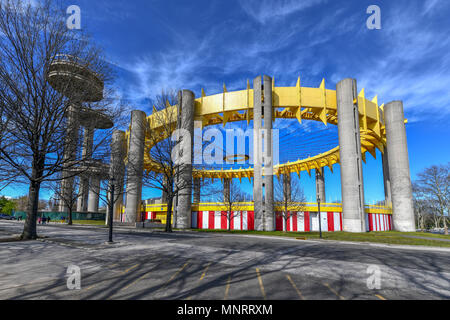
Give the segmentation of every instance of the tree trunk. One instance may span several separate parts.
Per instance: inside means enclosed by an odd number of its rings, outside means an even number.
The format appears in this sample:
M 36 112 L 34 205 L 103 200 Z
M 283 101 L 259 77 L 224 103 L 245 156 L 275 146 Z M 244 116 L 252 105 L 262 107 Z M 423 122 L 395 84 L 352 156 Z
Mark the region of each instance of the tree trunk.
M 448 230 L 446 219 L 446 218 L 445 214 L 443 217 L 444 223 L 444 233 L 445 235 L 449 235 Z
M 71 225 L 69 226 L 73 225 L 72 214 L 72 209 L 70 206 L 68 214 L 68 225 Z
M 169 232 L 169 233 L 173 232 L 172 230 L 172 226 L 171 219 L 172 215 L 173 197 L 169 197 L 168 201 L 166 219 L 166 225 L 165 232 Z
M 27 217 L 25 223 L 23 232 L 21 236 L 21 240 L 37 240 L 37 232 L 36 223 L 38 211 L 40 185 L 40 183 L 36 182 L 31 182 L 30 184 L 28 201 L 27 208 Z
M 287 221 L 289 218 L 289 214 L 287 210 L 288 210 L 288 205 L 285 201 L 285 208 L 284 217 L 283 217 L 285 221 L 283 228 L 283 232 L 286 233 L 287 233 Z

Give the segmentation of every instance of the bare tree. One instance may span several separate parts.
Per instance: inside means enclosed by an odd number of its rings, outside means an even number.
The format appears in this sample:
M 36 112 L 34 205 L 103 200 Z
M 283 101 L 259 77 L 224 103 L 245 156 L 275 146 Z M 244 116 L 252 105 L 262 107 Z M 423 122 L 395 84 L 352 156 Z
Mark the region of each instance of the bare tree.
M 83 101 L 75 92 L 86 93 L 78 86 L 79 82 L 72 81 L 61 82 L 57 91 L 49 84 L 48 79 L 52 64 L 62 55 L 73 58 L 77 64 L 96 73 L 103 83 L 107 83 L 113 78 L 108 65 L 102 58 L 101 53 L 83 33 L 68 30 L 60 15 L 63 11 L 49 0 L 31 4 L 18 0 L 6 0 L 1 2 L 0 11 L 0 72 L 0 100 L 1 106 L 0 133 L 0 153 L 1 175 L 12 177 L 18 182 L 29 184 L 29 197 L 26 221 L 21 239 L 37 239 L 36 222 L 41 184 L 46 181 L 57 180 L 60 172 L 84 165 L 83 161 L 74 161 L 66 156 L 65 146 L 69 145 L 75 149 L 75 144 L 67 140 L 70 136 L 67 120 L 72 110 L 74 101 Z M 88 106 L 93 109 L 104 109 L 104 101 L 99 104 L 94 103 Z M 108 139 L 106 135 L 97 145 L 103 145 Z M 63 179 L 71 179 L 67 175 Z M 93 150 L 101 150 L 94 147 Z
M 301 212 L 305 210 L 305 206 L 306 198 L 303 189 L 300 185 L 299 181 L 285 176 L 287 175 L 282 175 L 282 178 L 276 180 L 274 187 L 274 195 L 275 205 L 279 206 L 283 208 L 281 212 L 284 223 L 283 231 L 286 232 L 286 228 L 288 220 L 292 217 L 294 212 Z
M 424 199 L 424 195 L 421 188 L 415 183 L 414 182 L 412 186 L 413 190 L 414 202 L 414 207 L 417 224 L 417 229 L 421 230 L 425 230 L 426 228 L 426 221 L 427 219 L 430 215 L 430 211 L 432 211 L 427 200 Z
M 73 188 L 70 189 L 71 193 L 63 192 L 61 186 L 61 180 L 53 180 L 47 181 L 43 184 L 43 188 L 47 189 L 53 192 L 54 196 L 60 201 L 61 201 L 68 210 L 68 218 L 67 225 L 73 225 L 73 213 L 77 205 L 78 199 L 83 195 L 79 191 L 81 185 L 79 176 L 73 179 Z
M 179 139 L 172 139 L 172 133 L 177 129 L 178 113 L 178 95 L 173 91 L 164 91 L 154 99 L 154 111 L 152 116 L 153 122 L 149 124 L 146 135 L 148 140 L 147 143 L 154 147 L 150 150 L 145 150 L 152 160 L 152 164 L 151 169 L 146 171 L 143 177 L 143 185 L 154 189 L 161 190 L 165 195 L 167 202 L 167 209 L 166 214 L 167 218 L 166 227 L 166 232 L 172 232 L 172 212 L 175 204 L 174 202 L 177 195 L 192 187 L 192 181 L 187 181 L 177 178 L 183 175 L 186 169 L 184 163 L 178 163 L 177 159 L 173 156 L 179 143 Z
M 250 195 L 246 193 L 242 190 L 237 182 L 232 179 L 225 179 L 223 188 L 212 188 L 217 190 L 215 192 L 216 197 L 216 202 L 221 204 L 226 207 L 226 211 L 222 211 L 221 215 L 227 219 L 228 227 L 228 231 L 232 230 L 231 229 L 231 221 L 237 217 L 241 215 L 242 203 L 250 200 Z
M 450 162 L 449 164 L 437 166 L 432 166 L 426 169 L 422 172 L 418 174 L 418 178 L 414 183 L 414 193 L 416 201 L 424 201 L 428 207 L 432 210 L 435 216 L 437 229 L 443 221 L 443 223 L 445 234 L 448 235 L 448 231 L 447 220 L 449 215 L 450 209 Z

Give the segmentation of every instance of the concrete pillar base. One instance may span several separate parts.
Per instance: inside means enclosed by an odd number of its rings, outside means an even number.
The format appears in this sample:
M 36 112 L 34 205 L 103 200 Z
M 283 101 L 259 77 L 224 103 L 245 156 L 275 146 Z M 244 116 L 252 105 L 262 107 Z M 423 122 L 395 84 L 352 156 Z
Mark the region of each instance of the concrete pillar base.
M 192 201 L 192 174 L 194 131 L 194 106 L 195 96 L 193 92 L 188 90 L 184 90 L 179 93 L 179 100 L 178 104 L 179 108 L 179 114 L 177 127 L 180 129 L 185 130 L 190 134 L 190 139 L 184 138 L 181 143 L 182 150 L 188 152 L 188 154 L 183 153 L 183 164 L 176 165 L 179 167 L 179 175 L 178 179 L 181 190 L 178 195 L 178 204 L 176 216 L 176 226 L 180 229 L 191 229 Z M 189 158 L 184 159 L 184 158 L 189 156 Z
M 344 232 L 357 233 L 362 233 L 366 232 L 365 228 L 363 229 L 361 224 L 361 220 L 359 219 L 346 219 L 344 218 L 343 220 Z M 345 218 L 345 213 L 343 213 L 343 214 Z
M 129 148 L 128 159 L 128 168 L 126 201 L 125 218 L 125 222 L 130 223 L 134 223 L 140 220 L 141 212 L 142 182 L 144 154 L 145 134 L 146 114 L 141 111 L 133 111 L 132 113 Z
M 386 133 L 388 156 L 389 175 L 391 184 L 391 189 L 393 208 L 393 215 L 394 229 L 403 232 L 416 232 L 416 227 L 412 191 L 406 131 L 404 120 L 404 114 L 403 103 L 400 101 L 396 101 L 386 104 L 384 109 L 385 117 Z
M 366 232 L 363 176 L 359 116 L 358 106 L 354 102 L 358 97 L 356 80 L 352 79 L 345 79 L 338 83 L 336 92 L 337 96 L 338 127 L 339 133 L 341 178 L 343 217 L 344 230 L 348 232 Z

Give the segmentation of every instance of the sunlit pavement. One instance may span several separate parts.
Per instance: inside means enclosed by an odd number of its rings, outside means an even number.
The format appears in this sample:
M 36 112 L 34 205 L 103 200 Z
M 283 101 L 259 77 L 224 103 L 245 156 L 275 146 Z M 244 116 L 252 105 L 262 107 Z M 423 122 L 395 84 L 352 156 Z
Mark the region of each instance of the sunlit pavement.
M 0 298 L 5 299 L 78 299 L 211 300 L 296 300 L 300 299 L 341 300 L 360 299 L 364 300 L 423 299 L 450 299 L 450 252 L 442 252 L 379 248 L 367 245 L 309 242 L 287 239 L 275 239 L 257 238 L 234 235 L 208 234 L 189 232 L 169 234 L 158 232 L 135 233 L 120 229 L 115 232 L 113 245 L 106 244 L 108 229 L 95 227 L 38 226 L 39 234 L 48 238 L 43 241 L 0 243 Z M 67 286 L 67 269 L 71 264 L 81 268 L 81 290 L 69 290 Z M 0 221 L 0 231 L 2 235 L 20 233 L 24 223 Z M 373 268 L 380 271 L 380 289 L 373 288 Z

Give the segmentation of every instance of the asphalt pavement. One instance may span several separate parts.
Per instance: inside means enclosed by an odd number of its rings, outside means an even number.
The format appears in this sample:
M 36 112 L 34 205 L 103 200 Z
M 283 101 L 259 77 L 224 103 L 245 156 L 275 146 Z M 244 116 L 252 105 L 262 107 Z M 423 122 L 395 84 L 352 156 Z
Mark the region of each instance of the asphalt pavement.
M 360 244 L 328 242 L 194 232 L 177 232 L 170 234 L 159 232 L 133 232 L 124 228 L 115 229 L 113 245 L 106 244 L 108 230 L 104 228 L 73 226 L 38 226 L 39 235 L 47 237 L 38 241 L 0 243 L 0 295 L 1 299 L 40 300 L 99 300 L 126 300 L 131 299 L 154 300 L 356 300 L 450 299 L 450 252 L 430 249 L 422 250 Z M 0 232 L 3 236 L 20 234 L 24 224 L 19 222 L 0 221 Z M 79 267 L 81 288 L 77 290 L 69 290 L 67 283 L 73 280 L 67 272 L 70 265 Z

